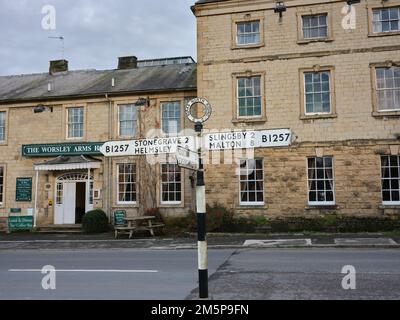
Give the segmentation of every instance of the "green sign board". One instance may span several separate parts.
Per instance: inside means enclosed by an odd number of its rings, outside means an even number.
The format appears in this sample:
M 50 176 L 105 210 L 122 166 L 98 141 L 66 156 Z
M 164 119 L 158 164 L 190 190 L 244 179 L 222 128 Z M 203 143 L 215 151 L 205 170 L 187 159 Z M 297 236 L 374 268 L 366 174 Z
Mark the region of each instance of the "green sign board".
M 31 216 L 21 216 L 19 217 L 9 217 L 8 222 L 9 232 L 15 231 L 22 231 L 31 230 L 33 227 L 33 217 Z
M 26 178 L 17 178 L 16 183 L 16 201 L 19 202 L 31 202 L 32 200 L 32 179 L 33 178 L 30 177 Z
M 50 144 L 26 145 L 22 145 L 22 155 L 26 157 L 42 157 L 63 156 L 90 155 L 102 155 L 100 148 L 105 142 L 89 142 L 87 143 L 78 143 Z
M 10 208 L 10 213 L 13 214 L 17 214 L 22 212 L 22 209 L 20 208 Z
M 126 224 L 126 221 L 124 220 L 126 217 L 126 212 L 125 210 L 121 210 L 119 211 L 115 211 L 114 214 L 114 225 L 117 226 L 122 226 Z

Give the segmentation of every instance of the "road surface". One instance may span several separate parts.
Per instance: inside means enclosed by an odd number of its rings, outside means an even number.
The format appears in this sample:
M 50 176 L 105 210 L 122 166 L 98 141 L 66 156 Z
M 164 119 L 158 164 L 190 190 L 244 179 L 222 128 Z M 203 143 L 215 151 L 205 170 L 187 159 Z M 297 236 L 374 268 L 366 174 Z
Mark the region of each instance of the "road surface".
M 0 251 L 0 299 L 10 300 L 15 299 L 150 299 L 197 299 L 197 252 L 193 250 L 164 250 L 112 249 L 97 250 L 89 249 L 76 251 L 56 250 L 30 250 Z M 400 250 L 394 249 L 226 249 L 209 251 L 210 276 L 210 294 L 213 299 L 400 299 Z M 41 281 L 45 275 L 39 271 L 46 265 L 54 266 L 56 270 L 56 290 L 43 290 Z M 353 265 L 356 271 L 356 290 L 344 290 L 341 284 L 344 276 L 341 272 L 344 265 Z

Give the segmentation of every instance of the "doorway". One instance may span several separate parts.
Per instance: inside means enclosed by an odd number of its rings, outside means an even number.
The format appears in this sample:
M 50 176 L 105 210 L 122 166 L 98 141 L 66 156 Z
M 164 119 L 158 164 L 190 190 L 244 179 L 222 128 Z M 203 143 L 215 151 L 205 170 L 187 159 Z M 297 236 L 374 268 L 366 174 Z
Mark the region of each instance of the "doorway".
M 93 209 L 93 177 L 90 177 L 89 184 L 89 188 L 87 187 L 88 181 L 88 175 L 83 173 L 74 173 L 63 175 L 57 178 L 57 187 L 55 201 L 54 223 L 57 225 L 74 224 L 78 224 L 82 223 L 82 220 L 85 213 Z

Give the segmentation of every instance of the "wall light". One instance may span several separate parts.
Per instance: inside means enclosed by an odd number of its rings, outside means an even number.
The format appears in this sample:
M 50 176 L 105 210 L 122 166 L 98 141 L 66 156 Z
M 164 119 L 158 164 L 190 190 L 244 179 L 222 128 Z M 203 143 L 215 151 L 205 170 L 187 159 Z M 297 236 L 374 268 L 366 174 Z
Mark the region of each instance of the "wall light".
M 279 18 L 282 19 L 283 13 L 284 12 L 288 11 L 287 10 L 286 6 L 285 6 L 284 2 L 280 1 L 276 2 L 276 5 L 274 11 L 275 13 L 279 13 Z

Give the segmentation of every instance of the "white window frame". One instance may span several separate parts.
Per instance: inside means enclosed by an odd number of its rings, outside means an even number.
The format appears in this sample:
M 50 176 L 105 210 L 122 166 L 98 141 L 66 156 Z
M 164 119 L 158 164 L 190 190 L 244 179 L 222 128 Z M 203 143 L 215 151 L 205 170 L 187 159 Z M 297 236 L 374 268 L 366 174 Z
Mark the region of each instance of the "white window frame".
M 264 163 L 264 159 L 258 158 L 254 158 L 256 159 L 240 159 L 239 168 L 239 202 L 240 206 L 265 206 L 265 176 Z M 248 162 L 253 160 L 256 161 L 261 161 L 262 171 L 262 191 L 263 201 L 242 201 L 242 191 L 241 184 L 244 182 L 246 183 L 250 182 L 254 182 L 256 185 L 256 189 L 257 191 L 257 184 L 260 180 L 256 180 L 256 172 L 255 175 L 255 180 L 248 180 L 249 174 L 249 167 Z M 246 181 L 241 179 L 242 173 L 241 162 L 246 161 L 246 167 L 247 177 Z M 260 191 L 255 192 L 256 196 L 256 200 L 257 198 L 257 193 Z M 248 191 L 243 191 L 244 192 L 250 193 L 249 189 Z
M 391 161 L 391 157 L 397 157 L 398 183 L 399 185 L 400 183 L 400 165 L 399 160 L 400 162 L 400 156 L 382 155 L 381 158 L 381 186 L 382 204 L 385 205 L 400 205 L 400 199 L 399 197 L 399 201 L 395 201 L 389 200 L 391 201 L 385 201 L 383 197 L 384 190 L 385 191 L 389 191 L 390 193 L 390 198 L 392 198 L 392 191 L 398 189 L 392 189 L 391 184 L 391 180 L 396 180 L 391 177 L 391 169 L 392 167 L 390 161 Z M 389 168 L 389 177 L 385 178 L 384 179 L 383 172 L 384 167 L 383 164 L 383 158 L 385 157 L 389 158 L 389 161 L 388 166 L 384 166 L 388 168 Z M 383 184 L 384 180 L 389 180 L 389 189 L 384 189 L 384 185 Z
M 85 134 L 85 108 L 82 106 L 78 106 L 76 107 L 68 107 L 66 108 L 67 118 L 66 132 L 68 141 L 69 140 L 80 140 L 84 138 Z M 81 110 L 82 112 L 82 122 L 70 122 L 70 111 L 74 111 L 72 110 Z M 69 130 L 71 125 L 75 125 L 77 124 L 82 124 L 82 136 L 76 137 L 78 136 L 70 136 L 70 130 Z
M 386 87 L 386 78 L 385 74 L 383 79 L 385 87 L 383 88 L 378 88 L 378 81 L 379 83 L 378 74 L 378 70 L 382 69 L 386 70 L 389 69 L 393 69 L 397 68 L 400 72 L 400 67 L 389 67 L 391 68 L 383 67 L 375 67 L 375 71 L 376 91 L 376 95 L 377 111 L 380 112 L 387 112 L 400 111 L 400 101 L 398 101 L 399 106 L 397 107 L 399 108 L 389 109 L 380 109 L 380 103 L 379 92 L 384 91 L 382 92 L 392 91 L 393 93 L 397 90 L 399 90 L 400 92 L 400 86 L 398 87 L 395 86 L 395 84 L 394 69 L 393 72 L 393 77 L 389 79 L 393 81 L 393 83 L 394 87 L 390 88 L 391 87 Z
M 302 36 L 303 40 L 314 40 L 326 39 L 329 37 L 328 14 L 326 13 L 318 13 L 320 14 L 307 15 L 309 14 L 303 15 L 301 16 Z M 305 37 L 305 31 L 307 30 L 318 29 L 318 35 L 320 33 L 319 30 L 320 29 L 325 27 L 326 31 L 326 35 L 324 36 L 320 36 L 316 37 L 312 36 L 308 37 Z M 307 27 L 304 26 L 304 19 L 309 18 L 315 18 L 318 17 L 318 25 L 314 27 L 311 26 Z M 319 22 L 319 17 L 320 17 L 323 16 L 326 18 L 325 25 L 320 25 Z
M 260 20 L 253 20 L 251 21 L 242 21 L 236 22 L 236 45 L 242 47 L 240 46 L 245 46 L 260 45 L 262 42 L 262 34 L 261 30 L 262 24 Z M 252 32 L 247 32 L 239 33 L 239 25 L 243 25 L 250 24 L 250 27 L 252 31 L 253 29 L 253 24 L 256 24 L 254 23 L 258 23 L 258 32 L 250 31 Z M 244 39 L 248 36 L 257 35 L 258 33 L 258 42 L 253 42 L 239 43 L 239 37 L 243 35 Z
M 7 121 L 7 112 L 5 111 L 0 110 L 0 133 L 1 131 L 3 132 L 3 136 L 0 135 L 0 143 L 4 143 L 6 140 Z
M 326 156 L 322 157 L 312 156 L 314 157 L 309 157 L 306 159 L 307 163 L 307 188 L 308 192 L 307 195 L 308 205 L 313 206 L 332 206 L 336 205 L 335 184 L 334 158 L 331 156 Z M 316 166 L 314 170 L 320 169 L 324 169 L 324 178 L 318 178 L 317 175 L 312 179 L 311 180 L 315 181 L 316 184 L 316 188 L 315 193 L 316 191 L 317 200 L 315 201 L 310 201 L 310 192 L 315 191 L 310 189 L 310 178 L 309 173 L 310 169 L 309 164 L 309 159 L 316 159 L 319 158 L 323 158 L 321 159 L 329 158 L 331 159 L 332 165 L 331 170 L 332 168 L 332 179 L 326 178 L 325 177 L 325 171 L 328 167 L 325 166 L 325 161 L 323 161 L 323 166 L 324 167 L 320 168 Z M 317 185 L 318 181 L 323 181 L 324 183 L 324 193 L 328 192 L 327 191 L 325 187 L 325 182 L 331 180 L 332 180 L 332 187 L 333 201 L 318 201 L 318 189 Z M 326 195 L 325 198 L 326 200 Z
M 372 11 L 372 30 L 373 34 L 384 34 L 398 32 L 400 31 L 400 7 L 396 6 L 397 7 L 377 8 L 373 8 Z M 397 10 L 398 12 L 398 19 L 390 19 L 390 10 Z M 389 19 L 387 20 L 382 20 L 382 11 L 384 11 L 385 10 L 389 10 Z M 391 22 L 393 21 L 397 21 L 398 23 L 398 28 L 394 30 L 391 30 Z M 383 30 L 383 22 L 388 22 L 390 26 L 390 30 L 384 31 Z M 379 11 L 379 20 L 375 20 L 375 13 Z M 380 29 L 383 31 L 376 31 L 376 25 L 380 23 Z
M 119 105 L 118 106 L 118 136 L 121 137 L 127 137 L 129 138 L 134 137 L 137 135 L 138 125 L 138 107 L 133 104 L 121 104 Z M 133 122 L 135 126 L 134 128 L 134 132 L 135 131 L 133 135 L 122 135 L 121 130 L 121 121 L 122 123 L 121 116 L 121 108 L 125 108 L 126 107 L 134 107 L 132 108 L 136 109 L 136 118 L 132 120 L 122 120 L 125 122 Z
M 183 183 L 182 179 L 183 171 L 177 164 L 171 163 L 164 163 L 160 164 L 160 201 L 161 205 L 179 205 L 182 203 L 183 199 L 184 192 L 183 191 Z M 163 192 L 163 187 L 164 185 L 168 185 L 168 194 L 172 192 L 169 191 L 169 185 L 172 184 L 178 184 L 182 185 L 178 193 L 176 189 L 174 192 L 176 198 L 176 196 L 179 192 L 181 196 L 181 201 L 164 201 L 163 198 L 164 190 Z M 174 180 L 172 181 L 168 181 L 164 182 L 162 177 L 163 173 L 163 166 L 165 166 L 166 165 L 170 165 L 175 166 L 174 176 Z M 175 180 L 176 178 L 176 174 L 179 173 L 180 175 L 180 181 Z M 176 170 L 178 169 L 179 171 Z
M 1 175 L 0 174 L 1 179 L 0 182 L 0 186 L 2 186 L 2 192 L 0 194 L 0 206 L 4 205 L 5 201 L 5 166 L 0 165 L 0 169 Z
M 254 75 L 249 77 L 243 76 L 238 76 L 236 79 L 236 90 L 237 94 L 236 98 L 237 108 L 237 118 L 240 119 L 252 119 L 261 118 L 263 115 L 263 83 L 262 85 L 263 77 L 260 75 Z M 256 98 L 260 98 L 260 106 L 261 110 L 259 115 L 254 115 L 250 116 L 246 115 L 240 115 L 240 99 L 254 99 Z M 242 79 L 246 80 L 247 79 L 252 79 L 252 83 L 253 87 L 252 88 L 254 94 L 254 78 L 259 78 L 260 80 L 260 94 L 258 95 L 240 97 L 239 86 L 239 81 Z M 248 107 L 246 105 L 246 112 Z M 252 109 L 255 109 L 254 105 Z
M 117 204 L 120 205 L 136 205 L 138 202 L 138 176 L 137 167 L 136 163 L 117 163 L 117 187 L 116 191 L 117 195 Z M 128 166 L 126 165 L 130 165 L 134 166 L 134 174 L 135 180 L 133 183 L 135 186 L 136 201 L 120 201 L 120 190 L 119 188 L 121 183 L 124 185 L 126 185 L 133 182 L 126 182 L 125 180 L 126 172 L 124 172 L 124 182 L 120 182 L 119 178 L 120 174 L 120 166 Z M 127 193 L 125 189 L 124 194 Z
M 63 205 L 64 199 L 64 188 L 63 182 L 57 182 L 56 185 L 56 205 Z
M 329 70 L 320 70 L 322 71 L 315 72 L 311 71 L 307 71 L 303 72 L 303 79 L 304 101 L 304 112 L 305 116 L 322 115 L 328 115 L 333 114 L 332 87 L 332 72 Z M 307 86 L 306 79 L 306 75 L 309 74 L 317 74 L 327 73 L 329 76 L 329 101 L 330 111 L 328 112 L 307 112 L 307 92 L 306 88 Z M 314 92 L 314 88 L 312 92 L 313 98 L 316 93 L 321 95 L 325 93 L 326 93 L 326 91 Z M 321 104 L 322 102 L 322 97 L 321 99 Z M 311 83 L 314 84 L 314 81 Z
M 172 101 L 170 102 L 162 102 L 160 107 L 161 111 L 161 128 L 164 134 L 167 135 L 177 135 L 181 132 L 182 128 L 182 109 L 181 102 L 179 101 Z M 179 110 L 179 118 L 175 117 L 169 117 L 169 114 L 165 119 L 164 114 L 164 107 L 168 108 L 172 106 L 175 108 L 178 104 Z M 178 120 L 179 127 L 177 128 L 177 132 L 171 132 L 170 129 L 171 129 L 168 122 L 167 126 L 168 128 L 168 132 L 164 131 L 164 126 L 169 119 L 176 120 Z M 171 112 L 168 109 L 167 113 Z M 174 108 L 174 114 L 176 110 Z

